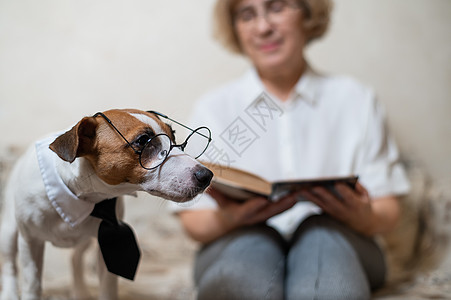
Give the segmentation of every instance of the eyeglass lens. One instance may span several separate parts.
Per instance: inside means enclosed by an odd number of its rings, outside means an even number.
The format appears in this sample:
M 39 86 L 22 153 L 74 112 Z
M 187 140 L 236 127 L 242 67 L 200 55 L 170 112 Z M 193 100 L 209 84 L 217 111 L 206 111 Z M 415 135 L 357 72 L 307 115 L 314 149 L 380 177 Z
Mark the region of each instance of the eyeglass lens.
M 152 169 L 157 167 L 163 163 L 168 156 L 173 144 L 168 135 L 160 134 L 154 137 L 147 142 L 141 152 L 140 159 L 141 166 L 147 169 Z M 197 158 L 203 154 L 208 146 L 211 134 L 208 128 L 204 127 L 200 127 L 192 132 L 181 145 L 175 145 L 180 147 L 182 151 L 194 158 Z
M 207 148 L 210 141 L 210 131 L 205 127 L 199 127 L 190 134 L 185 141 L 185 146 L 182 150 L 187 154 L 194 158 L 197 158 L 201 156 Z
M 155 168 L 162 164 L 167 157 L 169 153 L 171 146 L 171 141 L 169 137 L 165 134 L 161 134 L 154 137 L 147 142 L 141 152 L 140 157 L 140 161 L 143 168 L 150 169 Z

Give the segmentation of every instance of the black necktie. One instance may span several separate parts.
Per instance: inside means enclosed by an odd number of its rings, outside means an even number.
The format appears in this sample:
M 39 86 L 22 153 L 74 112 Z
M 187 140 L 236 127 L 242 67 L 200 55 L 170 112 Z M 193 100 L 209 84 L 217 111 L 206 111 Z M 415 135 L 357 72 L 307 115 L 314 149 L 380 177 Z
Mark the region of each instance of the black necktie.
M 123 222 L 117 220 L 116 213 L 116 202 L 117 198 L 113 198 L 102 201 L 96 204 L 90 215 L 102 219 L 98 232 L 98 241 L 104 261 L 109 272 L 128 279 L 133 280 L 139 263 L 141 253 L 135 238 L 133 231 L 129 225 Z

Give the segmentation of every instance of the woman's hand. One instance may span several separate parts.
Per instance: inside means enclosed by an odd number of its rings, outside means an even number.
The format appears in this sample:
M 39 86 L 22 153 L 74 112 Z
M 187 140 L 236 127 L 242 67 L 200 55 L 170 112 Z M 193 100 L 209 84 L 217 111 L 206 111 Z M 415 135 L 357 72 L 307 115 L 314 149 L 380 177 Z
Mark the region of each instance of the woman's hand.
M 281 199 L 273 203 L 262 197 L 258 197 L 247 200 L 243 202 L 238 202 L 228 198 L 223 194 L 218 191 L 211 188 L 208 192 L 218 203 L 218 209 L 194 210 L 193 211 L 187 210 L 179 213 L 180 218 L 186 231 L 193 239 L 203 243 L 208 243 L 233 230 L 242 226 L 251 225 L 266 221 L 267 219 L 284 211 L 290 208 L 295 204 L 298 194 L 294 194 Z
M 223 220 L 226 227 L 232 229 L 246 225 L 251 225 L 266 221 L 267 219 L 284 211 L 292 207 L 296 202 L 296 195 L 291 195 L 283 198 L 276 202 L 271 202 L 267 199 L 263 197 L 257 197 L 249 199 L 243 202 L 239 202 L 229 199 L 223 194 L 214 189 L 210 189 L 208 193 L 215 199 L 219 207 L 218 213 Z
M 369 236 L 379 233 L 383 233 L 393 229 L 399 217 L 399 204 L 397 198 L 393 196 L 382 197 L 371 200 L 367 191 L 359 182 L 354 189 L 343 183 L 339 183 L 334 186 L 337 195 L 323 187 L 315 187 L 310 190 L 301 191 L 301 195 L 310 201 L 316 204 L 326 213 L 345 224 L 356 231 Z

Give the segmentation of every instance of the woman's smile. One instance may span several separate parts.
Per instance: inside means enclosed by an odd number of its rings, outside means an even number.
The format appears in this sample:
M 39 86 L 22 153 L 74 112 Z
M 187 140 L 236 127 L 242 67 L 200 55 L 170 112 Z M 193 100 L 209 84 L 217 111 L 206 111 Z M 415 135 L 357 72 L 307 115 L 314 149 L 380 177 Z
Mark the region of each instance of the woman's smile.
M 267 41 L 269 42 L 264 42 L 259 45 L 258 46 L 258 50 L 265 53 L 272 52 L 276 51 L 276 50 L 280 49 L 282 42 L 280 41 Z

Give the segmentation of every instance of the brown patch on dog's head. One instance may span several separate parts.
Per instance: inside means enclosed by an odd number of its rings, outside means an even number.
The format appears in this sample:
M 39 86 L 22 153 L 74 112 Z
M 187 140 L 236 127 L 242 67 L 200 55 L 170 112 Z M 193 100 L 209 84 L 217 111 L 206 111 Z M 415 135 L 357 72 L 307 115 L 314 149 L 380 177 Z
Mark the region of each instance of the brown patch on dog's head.
M 168 135 L 174 141 L 174 134 L 170 126 L 159 119 L 156 115 L 143 111 L 131 109 L 126 109 L 122 110 L 110 110 L 103 113 L 119 131 L 123 137 L 116 131 L 111 124 L 100 115 L 93 117 L 85 117 L 70 130 L 60 136 L 50 145 L 50 149 L 52 150 L 62 159 L 69 162 L 73 162 L 78 157 L 84 157 L 89 161 L 99 177 L 107 183 L 114 185 L 126 182 L 137 184 L 144 179 L 144 175 L 149 171 L 141 167 L 139 160 L 139 154 L 136 153 L 133 148 L 138 149 L 137 142 L 140 138 L 149 138 L 157 134 L 164 133 Z M 128 144 L 123 138 L 124 137 L 128 142 Z

